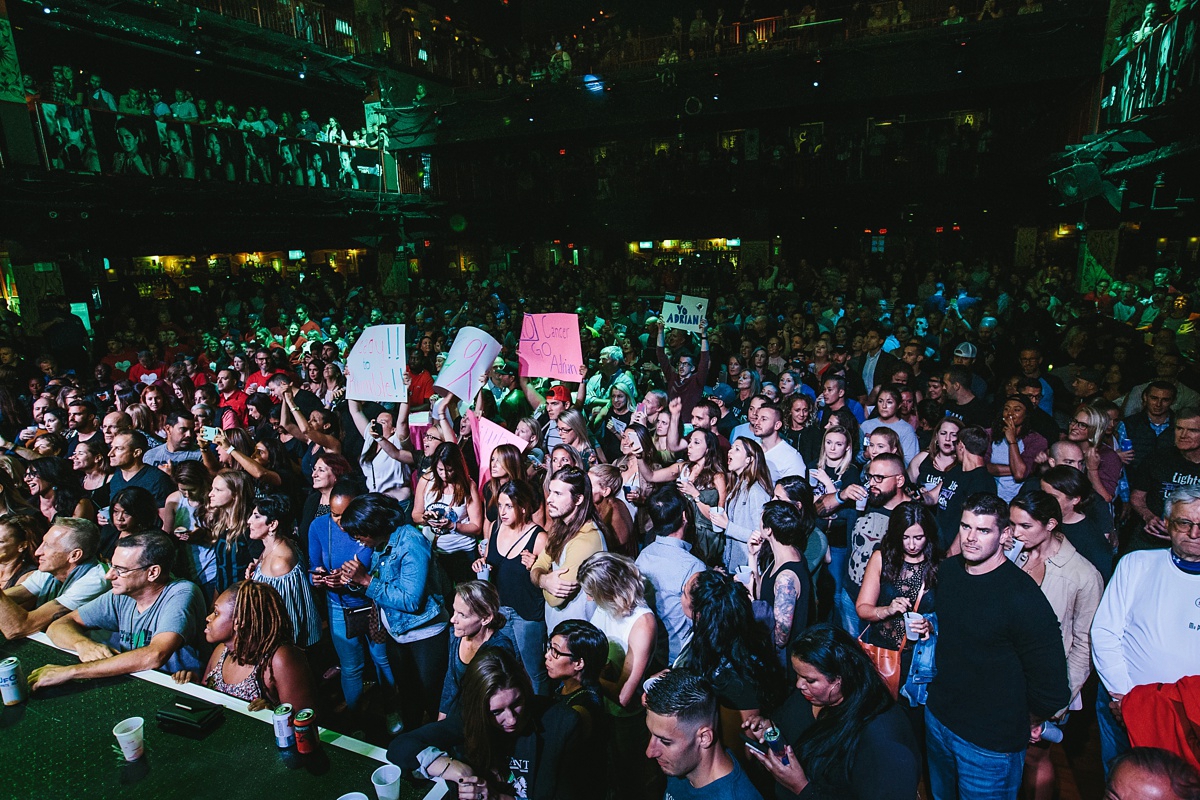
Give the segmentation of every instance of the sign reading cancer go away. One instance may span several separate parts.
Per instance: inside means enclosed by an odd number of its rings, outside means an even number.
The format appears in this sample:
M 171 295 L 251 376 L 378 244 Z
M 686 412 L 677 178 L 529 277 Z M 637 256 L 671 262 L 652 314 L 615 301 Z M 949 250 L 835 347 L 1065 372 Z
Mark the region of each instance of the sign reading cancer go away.
M 405 324 L 369 326 L 356 341 L 347 359 L 346 377 L 347 381 L 346 397 L 355 400 L 385 402 L 407 402 L 408 394 L 404 379 L 407 363 L 405 347 Z
M 577 314 L 568 313 L 526 314 L 523 319 L 519 350 L 520 373 L 528 377 L 545 377 L 568 382 L 579 382 L 583 363 Z
M 669 295 L 665 297 L 661 318 L 662 323 L 665 328 L 676 328 L 694 332 L 700 332 L 700 321 L 707 316 L 708 299 L 685 295 Z

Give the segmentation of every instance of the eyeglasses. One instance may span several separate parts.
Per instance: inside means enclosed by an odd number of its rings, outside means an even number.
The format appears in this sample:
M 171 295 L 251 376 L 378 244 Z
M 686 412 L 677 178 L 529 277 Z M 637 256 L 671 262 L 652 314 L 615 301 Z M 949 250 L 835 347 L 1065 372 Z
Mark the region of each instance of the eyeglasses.
M 548 644 L 547 648 L 547 652 L 551 654 L 552 657 L 559 658 L 566 658 L 572 660 L 576 660 L 576 656 L 569 653 L 560 651 L 552 644 Z
M 110 570 L 116 573 L 118 577 L 124 577 L 135 572 L 147 569 L 149 565 L 138 567 L 124 567 L 114 564 L 110 564 Z
M 883 475 L 872 473 L 864 473 L 864 479 L 869 483 L 882 483 L 885 479 L 899 477 L 900 473 L 895 473 Z
M 1069 427 L 1088 428 L 1088 423 L 1077 420 L 1071 420 L 1069 423 Z
M 1184 534 L 1191 535 L 1196 528 L 1200 526 L 1200 522 L 1195 521 L 1184 518 L 1175 518 L 1173 517 L 1169 519 L 1169 526 L 1173 529 Z

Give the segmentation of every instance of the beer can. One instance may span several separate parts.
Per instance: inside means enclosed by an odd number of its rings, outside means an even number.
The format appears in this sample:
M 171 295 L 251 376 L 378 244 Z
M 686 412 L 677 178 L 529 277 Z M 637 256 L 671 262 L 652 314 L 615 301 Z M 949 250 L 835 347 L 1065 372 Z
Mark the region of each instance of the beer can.
M 25 701 L 28 695 L 28 686 L 18 657 L 9 657 L 0 662 L 0 696 L 3 700 L 4 705 L 9 706 L 17 705 Z
M 284 703 L 274 709 L 272 720 L 276 744 L 279 749 L 286 749 L 296 745 L 296 740 L 292 724 L 293 705 Z
M 314 722 L 314 711 L 310 709 L 302 709 L 295 714 L 294 721 L 295 739 L 297 752 L 304 754 L 312 753 L 319 748 L 319 732 Z
M 785 752 L 786 743 L 782 739 L 781 733 L 777 727 L 773 726 L 764 731 L 763 738 L 764 742 L 781 760 L 784 765 L 789 764 L 789 760 Z

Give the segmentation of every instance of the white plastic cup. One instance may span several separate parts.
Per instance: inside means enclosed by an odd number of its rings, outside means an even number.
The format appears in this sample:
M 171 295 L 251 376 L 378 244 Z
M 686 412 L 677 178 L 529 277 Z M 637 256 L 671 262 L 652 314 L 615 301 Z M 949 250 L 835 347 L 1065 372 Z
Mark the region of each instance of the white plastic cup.
M 400 794 L 400 788 L 401 771 L 399 767 L 390 764 L 379 767 L 371 774 L 371 782 L 380 800 L 399 800 Z
M 923 619 L 923 615 L 915 612 L 904 612 L 905 634 L 908 641 L 917 641 L 920 637 L 915 631 L 912 626 Z
M 488 581 L 490 577 L 490 567 L 485 567 L 480 570 L 475 572 L 476 578 L 480 581 Z
M 748 565 L 739 565 L 736 570 L 735 580 L 748 587 L 750 586 L 752 578 L 752 568 Z
M 337 800 L 371 800 L 366 794 L 359 792 L 350 792 L 340 796 Z
M 862 498 L 855 501 L 855 506 L 856 510 L 860 513 L 865 511 L 867 507 L 869 496 L 869 492 L 868 495 Z
M 140 717 L 132 717 L 119 722 L 113 729 L 113 733 L 116 738 L 125 759 L 130 762 L 136 761 L 144 755 L 144 719 Z

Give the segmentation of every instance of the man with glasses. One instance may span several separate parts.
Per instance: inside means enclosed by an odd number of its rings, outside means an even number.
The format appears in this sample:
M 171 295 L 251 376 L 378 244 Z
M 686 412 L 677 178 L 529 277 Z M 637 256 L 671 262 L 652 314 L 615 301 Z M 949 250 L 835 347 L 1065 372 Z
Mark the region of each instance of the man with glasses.
M 206 611 L 200 588 L 188 581 L 172 579 L 170 572 L 176 548 L 171 538 L 160 532 L 143 532 L 119 538 L 107 576 L 112 589 L 51 624 L 47 632 L 54 645 L 76 652 L 81 663 L 66 666 L 48 665 L 33 670 L 29 677 L 31 688 L 35 690 L 73 680 L 110 677 L 153 669 L 171 674 L 184 669 L 199 673 L 206 659 L 200 649 Z M 107 643 L 96 642 L 88 633 L 93 630 L 111 632 Z
M 1145 523 L 1134 534 L 1129 545 L 1132 550 L 1166 548 L 1170 540 L 1164 511 L 1167 499 L 1174 491 L 1182 487 L 1200 486 L 1200 410 L 1186 409 L 1177 413 L 1174 428 L 1174 447 L 1159 447 L 1153 457 L 1144 462 L 1131 481 L 1130 505 Z
M 686 350 L 673 357 L 675 366 L 670 361 L 664 345 L 664 329 L 662 324 L 658 324 L 657 345 L 657 359 L 663 373 L 669 399 L 680 398 L 682 402 L 682 416 L 687 417 L 700 398 L 707 379 L 710 366 L 709 342 L 707 336 L 707 319 L 701 319 L 699 323 L 701 342 L 700 354 L 698 358 Z M 677 329 L 673 333 L 683 333 Z
M 1051 412 L 1043 409 L 1044 391 L 1042 380 L 1022 377 L 1018 379 L 1017 386 L 1018 393 L 1026 397 L 1034 407 L 1028 418 L 1029 427 L 1034 431 L 1040 434 L 1049 442 L 1057 442 L 1062 433 Z
M 1130 748 L 1121 713 L 1121 700 L 1135 686 L 1159 683 L 1173 683 L 1183 677 L 1196 674 L 1200 658 L 1200 556 L 1200 486 L 1184 486 L 1174 490 L 1166 499 L 1162 521 L 1169 537 L 1169 548 L 1129 553 L 1120 560 L 1102 598 L 1091 628 L 1092 653 L 1102 684 L 1097 701 L 1102 757 L 1107 771 L 1113 759 Z M 1200 429 L 1200 419 L 1192 415 L 1185 424 Z
M 962 553 L 943 560 L 938 571 L 938 623 L 937 672 L 929 688 L 925 716 L 932 797 L 963 800 L 1015 800 L 1021 783 L 1027 745 L 1040 739 L 1041 724 L 1067 705 L 1071 699 L 1066 660 L 1057 616 L 1036 582 L 1005 557 L 1002 540 L 1011 528 L 1008 504 L 992 493 L 972 495 L 964 503 L 958 537 Z
M 852 484 L 843 487 L 837 494 L 843 502 L 859 503 L 864 498 L 868 507 L 858 518 L 849 538 L 850 548 L 848 567 L 849 582 L 837 598 L 839 617 L 849 632 L 857 636 L 861 631 L 861 623 L 854 608 L 869 559 L 886 532 L 892 510 L 909 498 L 907 491 L 907 477 L 902 456 L 885 452 L 872 459 L 865 467 L 863 473 L 864 486 Z

